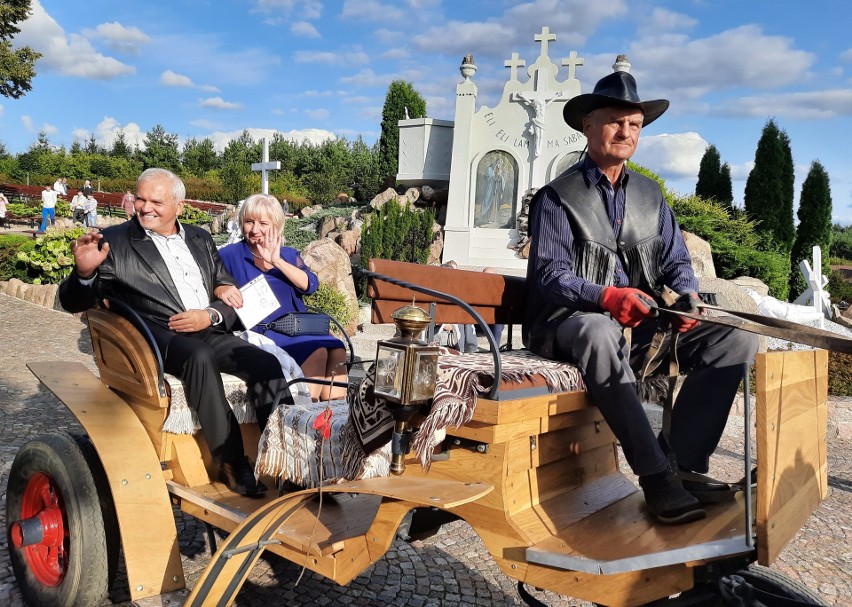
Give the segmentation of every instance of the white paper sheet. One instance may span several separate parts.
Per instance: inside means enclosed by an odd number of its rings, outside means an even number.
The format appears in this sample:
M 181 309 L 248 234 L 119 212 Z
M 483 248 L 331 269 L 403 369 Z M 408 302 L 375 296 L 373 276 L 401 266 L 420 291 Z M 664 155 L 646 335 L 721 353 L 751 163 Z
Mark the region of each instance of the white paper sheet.
M 256 278 L 240 288 L 243 300 L 243 307 L 234 309 L 246 328 L 250 329 L 281 306 L 263 274 Z

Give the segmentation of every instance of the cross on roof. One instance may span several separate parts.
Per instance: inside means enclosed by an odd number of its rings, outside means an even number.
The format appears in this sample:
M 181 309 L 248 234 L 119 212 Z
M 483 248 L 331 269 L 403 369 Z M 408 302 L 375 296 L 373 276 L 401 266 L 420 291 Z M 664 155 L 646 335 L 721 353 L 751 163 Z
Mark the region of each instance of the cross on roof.
M 517 74 L 518 68 L 526 66 L 526 61 L 519 58 L 518 52 L 513 52 L 511 58 L 504 62 L 504 66 L 510 68 L 510 80 L 513 81 L 517 80 Z
M 562 66 L 568 66 L 568 79 L 575 79 L 575 73 L 576 67 L 584 65 L 584 59 L 577 57 L 576 51 L 571 51 L 568 58 L 564 58 L 560 61 Z
M 250 168 L 254 171 L 260 171 L 262 179 L 262 194 L 269 195 L 268 178 L 268 171 L 281 169 L 281 165 L 280 161 L 269 161 L 269 152 L 268 141 L 265 137 L 263 140 L 262 157 L 262 162 L 258 163 L 253 163 Z
M 541 55 L 548 56 L 548 46 L 550 41 L 556 41 L 556 36 L 550 33 L 549 27 L 544 26 L 540 34 L 536 34 L 534 37 L 535 41 L 541 42 Z

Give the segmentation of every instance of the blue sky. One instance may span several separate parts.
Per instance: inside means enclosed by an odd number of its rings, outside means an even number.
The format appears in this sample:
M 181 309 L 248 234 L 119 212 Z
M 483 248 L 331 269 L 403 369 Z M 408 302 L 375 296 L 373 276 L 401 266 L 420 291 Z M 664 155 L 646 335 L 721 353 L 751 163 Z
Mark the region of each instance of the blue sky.
M 531 61 L 539 51 L 532 37 L 546 25 L 557 37 L 549 55 L 557 60 L 575 50 L 586 62 L 576 72 L 586 93 L 609 71 L 617 53 L 628 53 L 643 98 L 669 98 L 672 109 L 644 132 L 635 160 L 661 174 L 672 189 L 686 194 L 693 190 L 700 159 L 707 145 L 713 143 L 732 168 L 735 198 L 739 203 L 762 128 L 771 116 L 790 137 L 796 170 L 796 198 L 812 161 L 820 160 L 830 175 L 835 222 L 852 224 L 852 170 L 845 141 L 852 126 L 852 46 L 846 0 L 781 3 L 767 0 L 559 0 L 514 1 L 492 0 L 86 0 L 33 0 L 34 13 L 17 39 L 43 53 L 31 93 L 18 100 L 0 98 L 0 138 L 11 152 L 25 151 L 43 129 L 56 145 L 86 140 L 91 133 L 108 146 L 119 129 L 133 142 L 159 123 L 182 138 L 210 136 L 220 147 L 247 127 L 255 137 L 275 131 L 316 141 L 336 135 L 375 141 L 379 134 L 381 109 L 389 82 L 399 78 L 411 81 L 427 100 L 429 117 L 452 120 L 458 67 L 464 54 L 474 53 L 481 104 L 495 105 L 509 71 L 502 64 L 515 51 Z

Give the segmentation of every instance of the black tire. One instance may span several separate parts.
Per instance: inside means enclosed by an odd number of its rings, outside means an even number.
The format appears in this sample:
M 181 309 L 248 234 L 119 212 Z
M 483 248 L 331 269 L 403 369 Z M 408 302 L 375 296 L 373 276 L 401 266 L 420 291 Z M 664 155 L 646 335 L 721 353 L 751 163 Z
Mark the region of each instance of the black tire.
M 35 438 L 20 449 L 11 467 L 7 488 L 7 535 L 12 567 L 22 593 L 28 604 L 40 607 L 96 607 L 104 601 L 117 563 L 118 539 L 114 511 L 104 514 L 104 509 L 113 507 L 101 466 L 88 439 L 60 432 Z M 46 483 L 56 495 L 64 532 L 57 558 L 40 556 L 33 547 L 15 548 L 12 543 L 11 531 L 12 524 L 31 515 L 33 501 L 26 489 Z M 55 562 L 58 566 L 49 568 Z
M 735 573 L 757 589 L 783 598 L 792 599 L 811 605 L 824 606 L 828 605 L 820 595 L 816 593 L 800 582 L 770 568 L 754 564 Z

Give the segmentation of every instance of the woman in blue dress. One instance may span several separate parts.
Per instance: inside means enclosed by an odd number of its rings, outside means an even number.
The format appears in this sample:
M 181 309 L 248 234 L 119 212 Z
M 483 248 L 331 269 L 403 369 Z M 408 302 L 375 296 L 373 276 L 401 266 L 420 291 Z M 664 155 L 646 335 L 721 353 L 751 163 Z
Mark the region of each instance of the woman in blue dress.
M 242 240 L 224 247 L 218 251 L 226 268 L 241 287 L 263 274 L 281 306 L 257 324 L 262 325 L 276 320 L 290 312 L 304 312 L 306 308 L 302 298 L 316 291 L 319 285 L 317 276 L 308 268 L 296 249 L 281 245 L 285 216 L 282 206 L 273 195 L 255 194 L 246 199 L 239 210 L 238 221 L 242 229 Z M 291 337 L 259 326 L 248 328 L 271 339 L 298 363 L 306 377 L 346 382 L 345 351 L 342 341 L 331 335 L 304 335 Z M 314 399 L 344 398 L 346 389 L 342 387 L 314 384 L 307 384 Z M 221 297 L 226 303 L 239 307 L 243 304 L 238 290 L 234 289 Z

